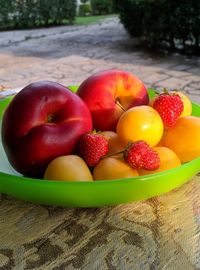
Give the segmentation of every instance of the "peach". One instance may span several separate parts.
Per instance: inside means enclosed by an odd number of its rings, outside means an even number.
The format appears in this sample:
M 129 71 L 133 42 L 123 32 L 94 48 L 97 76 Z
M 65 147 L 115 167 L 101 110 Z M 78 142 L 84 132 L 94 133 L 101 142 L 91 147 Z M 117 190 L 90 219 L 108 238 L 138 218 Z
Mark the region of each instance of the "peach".
M 84 101 L 87 105 L 91 113 L 93 121 L 94 128 L 98 131 L 105 131 L 107 130 L 116 131 L 116 126 L 118 120 L 125 110 L 135 106 L 142 105 L 147 105 L 149 101 L 148 93 L 146 88 L 141 80 L 134 75 L 128 72 L 121 70 L 117 70 L 113 69 L 97 73 L 90 76 L 85 80 L 82 83 L 78 89 L 77 93 Z
M 175 152 L 170 149 L 166 147 L 153 147 L 153 151 L 154 149 L 158 154 L 160 158 L 160 167 L 157 169 L 153 171 L 149 171 L 141 169 L 139 171 L 139 175 L 143 175 L 152 174 L 163 171 L 177 167 L 181 165 L 181 162 L 179 158 L 175 153 Z
M 153 107 L 142 105 L 144 106 L 137 106 L 130 109 L 123 113 L 123 114 L 120 118 L 117 125 L 117 133 L 122 144 L 126 144 L 130 141 L 135 142 L 133 141 L 143 140 L 147 142 L 150 146 L 155 146 L 160 140 L 163 134 L 163 123 L 161 118 L 157 111 L 152 108 Z
M 108 180 L 124 178 L 130 178 L 138 176 L 138 171 L 132 168 L 125 162 L 123 158 L 117 157 L 106 157 L 108 158 L 103 158 L 94 168 L 93 172 L 93 176 L 94 180 Z
M 188 162 L 200 156 L 200 118 L 195 116 L 185 116 L 180 118 L 179 118 L 176 123 L 173 127 L 167 130 L 164 136 L 163 141 L 164 146 L 168 147 L 174 151 L 178 156 L 180 158 L 181 162 Z
M 65 156 L 61 156 L 56 158 L 50 162 L 45 171 L 44 178 L 45 179 L 49 180 L 70 181 L 92 181 L 93 179 L 92 175 L 84 160 L 80 157 L 76 155 L 67 155 Z

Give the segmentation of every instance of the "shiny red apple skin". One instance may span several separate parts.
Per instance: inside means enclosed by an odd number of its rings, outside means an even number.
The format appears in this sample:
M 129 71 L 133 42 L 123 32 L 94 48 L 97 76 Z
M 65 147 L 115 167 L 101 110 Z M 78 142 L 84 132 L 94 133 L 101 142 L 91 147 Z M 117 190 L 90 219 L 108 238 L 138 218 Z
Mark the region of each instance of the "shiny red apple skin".
M 148 105 L 149 101 L 148 93 L 146 88 L 143 82 L 139 78 L 132 74 L 126 71 L 120 70 L 112 69 L 99 72 L 90 76 L 85 80 L 82 83 L 79 87 L 77 93 L 86 103 L 90 111 L 92 116 L 94 129 L 102 131 L 110 130 L 111 131 L 116 131 L 117 122 L 120 117 L 124 111 L 132 107 L 140 105 Z
M 79 139 L 83 134 L 92 130 L 92 120 L 91 115 L 86 105 L 80 97 L 62 85 L 55 82 L 45 81 L 39 81 L 31 84 L 27 86 L 16 95 L 8 106 L 4 114 L 2 122 L 2 142 L 9 161 L 15 170 L 29 177 L 42 177 L 45 170 L 50 161 L 59 156 L 64 155 L 71 154 L 74 150 Z

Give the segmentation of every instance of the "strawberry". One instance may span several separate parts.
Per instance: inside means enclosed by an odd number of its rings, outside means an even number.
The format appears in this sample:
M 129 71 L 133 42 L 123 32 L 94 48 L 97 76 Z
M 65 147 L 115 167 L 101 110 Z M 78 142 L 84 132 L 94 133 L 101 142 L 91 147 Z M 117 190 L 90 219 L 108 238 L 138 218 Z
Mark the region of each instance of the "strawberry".
M 107 139 L 103 136 L 97 133 L 85 133 L 81 138 L 79 142 L 79 149 L 80 155 L 85 161 L 89 167 L 92 167 L 96 165 L 100 160 L 103 157 L 108 153 L 108 143 Z
M 124 160 L 132 167 L 136 169 L 138 169 L 155 170 L 159 168 L 160 164 L 160 159 L 158 153 L 151 148 L 145 141 L 141 140 L 142 141 L 138 141 L 128 144 L 128 145 L 124 152 Z
M 166 128 L 169 128 L 173 126 L 176 122 L 179 117 L 183 111 L 184 107 L 183 101 L 179 95 L 173 92 L 174 93 L 170 93 L 165 90 L 164 92 L 158 95 L 155 99 L 153 104 L 153 108 L 157 111 L 162 119 L 163 123 Z

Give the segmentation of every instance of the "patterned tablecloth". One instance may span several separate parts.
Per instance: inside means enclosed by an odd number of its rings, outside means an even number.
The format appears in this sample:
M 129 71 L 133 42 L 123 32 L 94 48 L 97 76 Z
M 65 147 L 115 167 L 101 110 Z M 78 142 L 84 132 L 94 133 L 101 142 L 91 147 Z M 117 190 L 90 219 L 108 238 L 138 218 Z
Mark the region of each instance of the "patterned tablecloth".
M 39 270 L 52 269 L 56 270 L 60 269 L 109 270 L 133 270 L 158 270 L 165 269 L 186 270 L 200 269 L 200 249 L 199 245 L 200 219 L 200 177 L 196 176 L 191 181 L 179 188 L 169 193 L 156 198 L 145 201 L 111 207 L 85 209 L 52 207 L 33 204 L 2 196 L 0 207 L 0 269 L 35 269 Z
M 51 207 L 24 202 L 4 195 L 1 196 L 0 211 L 0 269 L 14 269 L 18 270 L 29 269 L 52 269 L 57 270 L 62 269 L 107 270 L 187 270 L 200 269 L 200 176 L 197 175 L 187 183 L 179 188 L 161 196 L 149 200 L 110 207 L 96 208 L 73 208 Z

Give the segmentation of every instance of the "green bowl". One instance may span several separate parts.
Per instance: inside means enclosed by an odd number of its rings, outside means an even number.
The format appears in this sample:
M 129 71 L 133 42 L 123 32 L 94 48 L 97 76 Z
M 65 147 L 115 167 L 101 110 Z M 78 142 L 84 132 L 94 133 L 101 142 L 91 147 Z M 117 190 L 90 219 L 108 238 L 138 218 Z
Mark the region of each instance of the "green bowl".
M 165 193 L 178 187 L 190 180 L 195 175 L 200 171 L 200 157 L 179 167 L 155 174 L 149 175 L 126 179 L 108 180 L 89 182 L 73 182 L 51 181 L 39 179 L 35 179 L 24 177 L 15 172 L 7 160 L 1 141 L 0 142 L 0 192 L 17 198 L 36 203 L 48 205 L 52 205 L 72 207 L 96 207 L 107 206 L 131 202 L 140 200 L 144 200 Z M 7 105 L 9 104 L 11 97 L 0 100 L 0 119 L 2 119 L 3 113 Z M 193 104 L 193 110 L 192 114 L 200 117 L 200 106 Z M 153 96 L 153 91 L 149 89 L 149 95 Z M 76 87 L 71 87 L 71 91 L 76 91 Z

